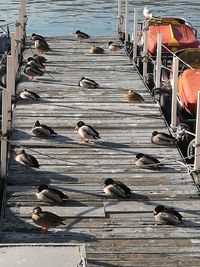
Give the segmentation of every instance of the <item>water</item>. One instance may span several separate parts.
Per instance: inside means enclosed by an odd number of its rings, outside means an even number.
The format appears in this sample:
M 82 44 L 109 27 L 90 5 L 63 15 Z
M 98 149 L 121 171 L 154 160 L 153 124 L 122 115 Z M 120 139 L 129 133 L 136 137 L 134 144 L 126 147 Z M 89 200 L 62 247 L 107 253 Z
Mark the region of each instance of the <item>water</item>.
M 70 35 L 78 29 L 88 32 L 91 35 L 107 35 L 112 36 L 116 35 L 117 29 L 117 4 L 118 0 L 27 0 L 26 8 L 28 16 L 27 33 L 29 35 L 34 32 L 47 36 L 60 35 Z M 129 0 L 130 9 L 130 30 L 132 30 L 133 18 L 133 9 L 138 7 L 141 17 L 141 21 L 143 18 L 142 11 L 145 5 L 152 10 L 153 15 L 185 17 L 198 31 L 200 37 L 200 20 L 199 16 L 200 12 L 200 0 L 187 0 L 183 1 L 177 0 L 144 1 Z M 17 16 L 20 0 L 0 0 L 0 19 L 5 19 L 9 22 L 14 22 Z M 125 0 L 122 0 L 123 8 L 125 5 Z

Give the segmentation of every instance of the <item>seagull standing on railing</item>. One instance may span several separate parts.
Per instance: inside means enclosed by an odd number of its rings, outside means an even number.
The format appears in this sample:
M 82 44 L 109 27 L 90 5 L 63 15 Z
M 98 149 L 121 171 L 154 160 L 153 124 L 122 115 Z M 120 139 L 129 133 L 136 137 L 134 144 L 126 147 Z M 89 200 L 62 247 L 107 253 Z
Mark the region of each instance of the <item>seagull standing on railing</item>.
M 145 6 L 143 10 L 143 15 L 147 18 L 152 18 L 153 16 L 150 10 Z

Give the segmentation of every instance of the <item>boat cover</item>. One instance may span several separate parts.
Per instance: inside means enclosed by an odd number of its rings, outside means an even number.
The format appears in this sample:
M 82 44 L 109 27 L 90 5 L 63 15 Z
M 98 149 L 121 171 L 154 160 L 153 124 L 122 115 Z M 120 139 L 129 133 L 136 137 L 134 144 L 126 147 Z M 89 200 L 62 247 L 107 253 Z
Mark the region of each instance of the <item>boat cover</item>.
M 183 73 L 179 75 L 178 84 L 178 96 L 181 103 L 183 109 L 187 112 L 192 115 L 196 115 L 197 99 L 198 95 L 198 91 L 200 91 L 200 68 L 197 69 L 186 69 Z

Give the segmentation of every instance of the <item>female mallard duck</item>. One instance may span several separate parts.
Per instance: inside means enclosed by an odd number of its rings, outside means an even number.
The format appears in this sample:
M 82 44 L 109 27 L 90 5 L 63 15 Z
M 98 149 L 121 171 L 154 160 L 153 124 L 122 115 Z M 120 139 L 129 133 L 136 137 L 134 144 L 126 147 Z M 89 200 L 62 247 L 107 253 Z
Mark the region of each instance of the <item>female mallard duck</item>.
M 35 100 L 39 100 L 40 96 L 34 92 L 32 91 L 30 91 L 26 89 L 24 89 L 20 94 L 19 96 L 23 99 Z
M 153 157 L 146 154 L 140 153 L 139 152 L 136 156 L 135 163 L 136 166 L 143 168 L 155 169 L 159 169 L 162 164 L 161 165 L 160 161 Z
M 104 181 L 104 190 L 105 194 L 106 194 L 113 197 L 130 197 L 132 193 L 131 194 L 131 189 L 128 187 L 123 183 L 119 181 L 115 181 L 111 178 L 109 178 Z
M 49 185 L 44 184 L 39 186 L 35 194 L 37 199 L 37 200 L 49 203 L 63 203 L 64 198 L 65 199 L 68 199 L 68 196 L 63 193 L 63 192 L 59 190 L 48 186 Z
M 48 230 L 48 228 L 54 228 L 60 225 L 65 225 L 63 222 L 65 219 L 53 213 L 46 211 L 42 211 L 41 207 L 34 207 L 32 211 L 32 219 L 34 223 L 40 226 L 41 226 L 41 231 L 43 232 L 47 232 Z
M 46 41 L 40 40 L 39 39 L 35 41 L 35 49 L 40 53 L 45 53 L 51 50 L 50 49 L 50 48 Z
M 175 138 L 172 136 L 166 133 L 162 132 L 153 131 L 151 138 L 151 142 L 154 144 L 161 145 L 174 145 L 175 143 Z
M 104 54 L 105 50 L 103 48 L 95 46 L 94 44 L 89 51 L 90 53 L 97 54 Z
M 77 130 L 79 135 L 80 135 L 80 139 L 86 142 L 89 142 L 89 139 L 94 138 L 92 139 L 96 139 L 100 138 L 99 134 L 92 126 L 88 125 L 86 125 L 83 121 L 79 121 L 77 124 L 77 127 L 76 125 L 75 130 Z
M 139 94 L 135 92 L 132 90 L 128 90 L 128 92 L 124 93 L 124 100 L 125 100 L 130 103 L 143 103 L 144 101 L 143 97 Z
M 124 47 L 121 45 L 122 44 L 112 42 L 111 40 L 108 44 L 108 49 L 113 53 L 115 53 Z
M 57 135 L 57 134 L 53 129 L 46 125 L 42 124 L 39 124 L 41 123 L 37 120 L 34 124 L 32 128 L 32 132 L 37 136 L 42 137 L 53 137 Z
M 162 205 L 158 205 L 155 209 L 153 213 L 155 221 L 157 221 L 164 224 L 176 225 L 180 223 L 182 220 L 183 216 L 173 208 L 171 207 L 166 207 Z
M 80 87 L 87 88 L 98 88 L 99 86 L 99 84 L 93 80 L 88 78 L 83 77 L 79 80 L 78 84 Z
M 90 37 L 89 35 L 79 30 L 78 29 L 75 33 L 76 38 L 81 41 L 87 39 L 91 38 Z
M 33 156 L 25 152 L 24 148 L 22 151 L 15 155 L 14 159 L 18 162 L 22 164 L 23 165 L 30 167 L 38 168 L 40 167 L 38 162 L 36 158 Z

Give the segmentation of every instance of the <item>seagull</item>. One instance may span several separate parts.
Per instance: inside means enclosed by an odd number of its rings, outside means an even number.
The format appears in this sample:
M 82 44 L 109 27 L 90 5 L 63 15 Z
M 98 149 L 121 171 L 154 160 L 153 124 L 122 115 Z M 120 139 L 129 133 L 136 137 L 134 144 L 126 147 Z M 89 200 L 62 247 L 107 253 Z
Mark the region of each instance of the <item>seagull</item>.
M 125 100 L 130 103 L 142 103 L 144 102 L 144 98 L 139 94 L 135 92 L 132 90 L 128 90 L 128 92 L 124 93 L 124 100 Z
M 51 212 L 46 211 L 42 211 L 41 207 L 37 206 L 38 207 L 33 208 L 32 213 L 32 219 L 34 223 L 40 226 L 41 226 L 41 232 L 45 233 L 48 232 L 48 228 L 54 228 L 60 225 L 65 225 L 63 222 L 65 219 Z
M 81 41 L 87 39 L 91 38 L 90 37 L 89 35 L 85 33 L 80 31 L 81 30 L 77 30 L 75 33 L 76 38 Z
M 100 138 L 99 134 L 92 126 L 88 125 L 86 125 L 83 121 L 79 121 L 77 124 L 77 127 L 76 125 L 75 130 L 77 130 L 79 135 L 80 135 L 80 139 L 86 142 L 89 142 L 89 139 L 94 138 L 92 139 L 96 139 Z
M 173 208 L 171 207 L 166 207 L 162 205 L 158 205 L 154 210 L 153 214 L 154 216 L 155 221 L 157 221 L 164 224 L 176 225 L 180 223 L 182 220 L 183 216 Z
M 79 86 L 85 88 L 98 88 L 99 86 L 99 84 L 93 80 L 88 78 L 82 77 L 81 78 L 78 83 Z
M 63 193 L 63 192 L 59 190 L 48 186 L 49 185 L 43 184 L 39 186 L 35 194 L 37 199 L 37 200 L 49 203 L 63 203 L 64 198 L 65 199 L 68 199 L 68 196 Z
M 159 169 L 162 164 L 161 165 L 160 161 L 153 157 L 146 154 L 140 153 L 139 152 L 136 156 L 135 163 L 135 165 L 142 168 Z
M 40 96 L 34 92 L 32 91 L 30 91 L 26 89 L 25 89 L 20 93 L 19 97 L 20 95 L 20 98 L 24 99 L 35 100 L 39 100 Z
M 124 47 L 122 45 L 118 43 L 113 43 L 115 42 L 111 41 L 108 43 L 108 48 L 112 53 L 116 53 L 118 51 Z
M 23 165 L 30 167 L 39 168 L 40 166 L 36 158 L 33 156 L 25 152 L 24 148 L 22 151 L 16 154 L 14 158 L 15 160 Z
M 151 138 L 151 143 L 159 145 L 174 145 L 176 140 L 174 137 L 166 133 L 162 132 L 153 131 Z
M 145 6 L 143 10 L 143 14 L 145 17 L 146 18 L 152 18 L 153 16 L 150 10 Z
M 104 54 L 105 50 L 103 48 L 93 45 L 89 51 L 90 53 L 97 54 Z
M 105 194 L 106 194 L 113 197 L 130 197 L 132 193 L 131 194 L 131 189 L 128 187 L 123 183 L 119 181 L 115 181 L 111 178 L 109 178 L 104 181 L 104 190 Z
M 32 128 L 32 132 L 37 136 L 42 137 L 53 137 L 57 135 L 57 133 L 50 127 L 46 125 L 42 124 L 39 124 L 41 123 L 37 120 L 34 124 Z

